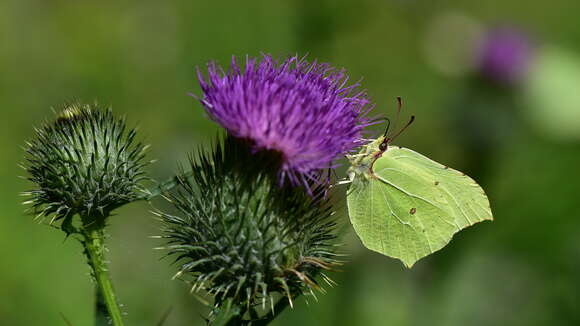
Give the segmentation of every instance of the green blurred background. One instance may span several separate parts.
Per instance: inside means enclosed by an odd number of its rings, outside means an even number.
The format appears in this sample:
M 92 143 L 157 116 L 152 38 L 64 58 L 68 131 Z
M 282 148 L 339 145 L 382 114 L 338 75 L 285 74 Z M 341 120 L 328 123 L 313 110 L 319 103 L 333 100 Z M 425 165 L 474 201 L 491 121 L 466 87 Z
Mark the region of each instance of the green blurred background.
M 496 221 L 475 226 L 457 235 L 448 247 L 419 262 L 412 270 L 405 270 L 400 262 L 366 251 L 351 232 L 342 239 L 349 263 L 331 276 L 340 284 L 318 296 L 319 302 L 299 300 L 293 310 L 285 311 L 273 325 L 580 325 L 580 216 L 578 206 L 580 173 L 580 2 L 571 0 L 535 1 L 512 0 L 472 1 L 371 0 L 351 1 L 175 1 L 1 0 L 0 5 L 0 255 L 0 325 L 66 325 L 61 314 L 75 326 L 92 324 L 92 288 L 79 244 L 24 214 L 19 193 L 31 188 L 18 164 L 23 158 L 22 144 L 33 134 L 33 128 L 53 116 L 51 109 L 72 98 L 111 105 L 117 114 L 127 115 L 129 123 L 140 126 L 140 136 L 152 145 L 150 157 L 160 159 L 150 169 L 153 178 L 167 179 L 195 146 L 208 144 L 219 131 L 188 92 L 199 93 L 194 71 L 212 59 L 227 65 L 231 56 L 305 54 L 347 69 L 354 81 L 364 77 L 363 83 L 376 105 L 373 115 L 393 115 L 395 95 L 405 98 L 404 116 L 416 114 L 417 121 L 397 142 L 472 175 L 488 191 Z M 182 282 L 169 280 L 176 270 L 152 248 L 160 244 L 148 236 L 159 233 L 148 204 L 137 203 L 121 208 L 111 220 L 109 247 L 110 267 L 126 316 L 127 325 L 154 325 L 169 308 L 171 312 L 165 325 L 204 325 L 201 317 L 206 313 Z M 525 35 L 531 46 L 527 72 L 509 84 L 481 75 L 475 60 L 482 35 L 497 26 L 508 26 Z M 348 223 L 342 203 L 340 222 Z M 368 133 L 377 136 L 378 127 Z

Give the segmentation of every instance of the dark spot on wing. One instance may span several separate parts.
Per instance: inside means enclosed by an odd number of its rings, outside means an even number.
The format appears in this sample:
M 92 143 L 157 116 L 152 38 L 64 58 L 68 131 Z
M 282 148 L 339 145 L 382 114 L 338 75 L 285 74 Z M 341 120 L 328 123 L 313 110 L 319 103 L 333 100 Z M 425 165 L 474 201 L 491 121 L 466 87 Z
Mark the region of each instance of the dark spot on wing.
M 439 185 L 439 181 L 435 181 L 434 184 L 435 186 Z
M 416 207 L 415 209 L 414 207 L 410 209 L 410 214 L 412 214 L 412 215 L 416 213 Z

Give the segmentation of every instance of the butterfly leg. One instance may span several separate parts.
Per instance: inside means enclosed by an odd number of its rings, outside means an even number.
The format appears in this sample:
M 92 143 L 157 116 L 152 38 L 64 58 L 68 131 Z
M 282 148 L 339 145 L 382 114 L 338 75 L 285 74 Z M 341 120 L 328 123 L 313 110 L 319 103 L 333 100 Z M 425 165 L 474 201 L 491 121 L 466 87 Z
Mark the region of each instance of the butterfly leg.
M 353 181 L 349 179 L 344 179 L 342 180 L 341 180 L 330 186 L 330 187 L 341 186 L 339 185 L 349 184 Z

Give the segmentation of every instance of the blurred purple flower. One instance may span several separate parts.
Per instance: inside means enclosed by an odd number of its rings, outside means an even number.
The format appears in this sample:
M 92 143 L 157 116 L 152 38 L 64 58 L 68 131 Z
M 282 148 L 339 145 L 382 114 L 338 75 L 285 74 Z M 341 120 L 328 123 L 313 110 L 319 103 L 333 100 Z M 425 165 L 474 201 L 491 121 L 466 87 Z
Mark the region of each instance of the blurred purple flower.
M 533 50 L 530 41 L 525 34 L 515 29 L 505 28 L 501 28 L 489 31 L 483 40 L 480 55 L 480 70 L 483 75 L 492 80 L 500 83 L 513 84 L 519 82 L 525 75 L 529 67 Z
M 322 169 L 333 167 L 333 161 L 361 144 L 361 130 L 370 123 L 365 117 L 369 109 L 365 91 L 355 90 L 360 86 L 357 82 L 347 87 L 348 77 L 343 70 L 337 70 L 327 64 L 314 62 L 310 63 L 296 56 L 287 58 L 284 62 L 280 63 L 269 55 L 263 55 L 262 59 L 246 58 L 245 67 L 239 67 L 234 56 L 227 72 L 213 62 L 208 65 L 208 80 L 198 71 L 198 77 L 204 95 L 200 100 L 210 117 L 235 137 L 251 140 L 254 150 L 274 150 L 282 155 L 282 165 L 279 177 L 282 184 L 287 177 L 293 185 L 301 184 L 307 185 L 318 178 Z

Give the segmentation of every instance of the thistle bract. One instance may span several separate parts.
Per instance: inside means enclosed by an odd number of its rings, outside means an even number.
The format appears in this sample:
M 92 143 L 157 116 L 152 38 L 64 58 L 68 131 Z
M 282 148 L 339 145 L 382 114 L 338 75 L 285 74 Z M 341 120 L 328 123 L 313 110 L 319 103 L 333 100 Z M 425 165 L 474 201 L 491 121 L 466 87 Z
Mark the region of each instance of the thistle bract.
M 200 85 L 203 91 L 201 102 L 212 119 L 224 127 L 231 134 L 236 137 L 250 140 L 254 150 L 274 150 L 281 154 L 282 162 L 278 176 L 282 183 L 287 177 L 294 184 L 307 184 L 319 175 L 320 170 L 331 167 L 334 161 L 361 144 L 362 129 L 369 123 L 364 117 L 367 111 L 365 108 L 369 102 L 364 91 L 357 91 L 358 83 L 347 85 L 348 77 L 343 70 L 336 70 L 329 65 L 315 62 L 310 63 L 297 57 L 291 57 L 280 64 L 268 55 L 264 55 L 260 62 L 253 58 L 248 58 L 244 68 L 239 67 L 234 58 L 227 73 L 215 64 L 208 64 L 208 81 L 198 72 Z
M 26 193 L 32 197 L 29 201 L 40 216 L 53 216 L 51 222 L 64 218 L 63 229 L 69 233 L 70 218 L 78 213 L 82 218 L 84 223 L 103 222 L 113 209 L 136 199 L 140 190 L 139 182 L 145 178 L 143 168 L 147 163 L 144 159 L 145 145 L 135 142 L 136 130 L 127 130 L 124 120 L 114 118 L 111 111 L 99 109 L 96 105 L 71 104 L 62 111 L 54 122 L 48 123 L 36 130 L 36 137 L 26 145 L 27 161 L 24 167 L 30 175 L 29 179 L 36 184 L 36 188 Z
M 248 304 L 272 302 L 272 293 L 279 292 L 290 299 L 295 295 L 318 287 L 315 276 L 335 263 L 331 241 L 334 237 L 332 231 L 334 224 L 329 218 L 332 212 L 324 196 L 314 199 L 299 188 L 280 187 L 276 179 L 276 161 L 270 152 L 251 153 L 251 146 L 242 140 L 228 137 L 222 146 L 218 146 L 211 154 L 201 153 L 197 159 L 191 159 L 192 178 L 180 177 L 178 190 L 167 197 L 176 208 L 176 213 L 157 212 L 164 225 L 164 237 L 169 242 L 167 247 L 180 265 L 177 276 L 192 282 L 192 291 L 204 289 L 216 297 L 216 305 L 226 299 L 232 299 L 237 303 Z

